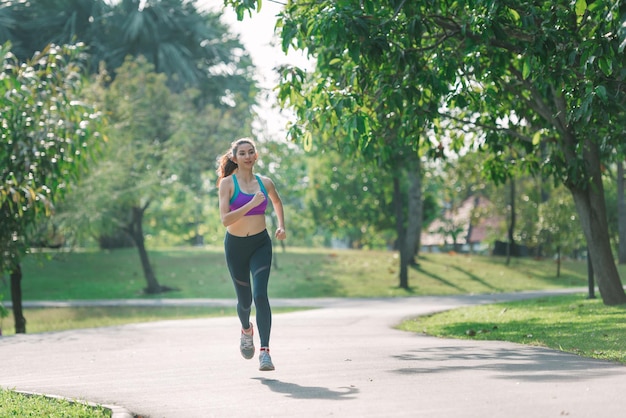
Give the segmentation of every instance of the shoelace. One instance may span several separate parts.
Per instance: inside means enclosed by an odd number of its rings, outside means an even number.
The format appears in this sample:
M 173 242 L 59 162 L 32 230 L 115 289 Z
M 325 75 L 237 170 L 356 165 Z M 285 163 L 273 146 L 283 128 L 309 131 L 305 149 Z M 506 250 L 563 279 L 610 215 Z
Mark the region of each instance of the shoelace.
M 253 347 L 253 335 L 248 335 L 242 332 L 242 336 L 241 341 L 243 348 L 248 349 L 254 348 Z
M 260 354 L 260 362 L 263 364 L 272 364 L 271 358 L 268 352 L 264 351 L 263 350 Z

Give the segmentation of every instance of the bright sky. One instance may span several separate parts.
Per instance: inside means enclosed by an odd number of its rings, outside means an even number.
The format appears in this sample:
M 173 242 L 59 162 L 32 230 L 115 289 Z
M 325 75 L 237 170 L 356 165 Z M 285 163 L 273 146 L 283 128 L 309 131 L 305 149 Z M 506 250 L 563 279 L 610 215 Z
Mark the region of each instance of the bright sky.
M 274 108 L 276 96 L 272 90 L 278 83 L 278 77 L 273 70 L 275 66 L 287 63 L 308 67 L 306 58 L 295 52 L 285 55 L 282 51 L 274 35 L 274 28 L 276 21 L 276 15 L 283 9 L 281 4 L 268 0 L 263 0 L 261 11 L 257 13 L 253 13 L 252 17 L 246 16 L 243 21 L 237 21 L 236 15 L 232 8 L 223 8 L 223 0 L 198 0 L 197 4 L 201 8 L 205 7 L 209 10 L 223 11 L 223 21 L 235 32 L 239 34 L 241 41 L 251 56 L 255 65 L 258 69 L 259 75 L 258 79 L 262 88 L 266 89 L 269 96 L 267 102 L 262 104 L 258 112 L 266 123 L 269 135 L 274 139 L 281 139 L 285 137 L 284 127 L 288 120 L 286 115 L 281 114 L 280 109 Z

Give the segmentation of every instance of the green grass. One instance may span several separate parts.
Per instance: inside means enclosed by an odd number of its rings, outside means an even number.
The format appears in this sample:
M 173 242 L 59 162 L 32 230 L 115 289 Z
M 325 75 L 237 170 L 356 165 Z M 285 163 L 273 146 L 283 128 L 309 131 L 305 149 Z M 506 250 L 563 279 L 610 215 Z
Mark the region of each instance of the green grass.
M 531 300 L 461 308 L 403 322 L 398 328 L 408 331 L 422 333 L 440 337 L 479 340 L 496 340 L 547 347 L 592 358 L 614 361 L 626 364 L 626 305 L 606 307 L 600 299 L 589 299 L 584 295 L 568 295 L 556 297 L 548 297 Z
M 507 267 L 503 258 L 465 255 L 426 254 L 419 259 L 420 266 L 409 270 L 409 291 L 398 287 L 398 260 L 396 252 L 380 251 L 329 250 L 288 248 L 286 254 L 277 249 L 270 284 L 270 296 L 279 298 L 320 297 L 366 297 L 510 292 L 515 291 L 559 288 L 586 285 L 587 264 L 579 261 L 568 261 L 563 264 L 560 277 L 556 278 L 556 265 L 552 260 L 514 259 Z M 150 258 L 158 280 L 161 285 L 179 289 L 165 294 L 149 296 L 143 293 L 145 282 L 136 250 L 130 249 L 102 252 L 48 253 L 49 260 L 40 254 L 29 256 L 23 262 L 23 300 L 105 299 L 128 298 L 232 298 L 234 293 L 221 248 L 183 248 L 179 249 L 151 251 Z M 0 294 L 9 295 L 8 288 L 0 286 Z
M 24 315 L 27 319 L 27 333 L 49 332 L 85 328 L 93 328 L 174 319 L 183 319 L 217 317 L 227 317 L 236 316 L 235 302 L 233 299 L 233 307 L 227 309 L 216 307 L 185 307 L 181 306 L 161 307 L 86 307 L 64 308 L 32 308 L 24 310 Z M 15 335 L 14 321 L 11 313 L 0 325 L 4 325 L 2 329 L 4 335 Z M 277 313 L 294 311 L 300 308 L 291 308 L 274 307 L 272 312 Z
M 235 308 L 227 309 L 211 307 L 78 307 L 74 308 L 37 308 L 25 309 L 24 315 L 27 319 L 27 329 L 28 333 L 59 331 L 71 329 L 113 326 L 141 322 L 147 322 L 172 319 L 182 319 L 204 317 L 232 316 L 237 314 Z M 13 318 L 11 313 L 4 321 L 3 334 L 8 335 L 14 334 Z
M 100 418 L 111 417 L 111 411 L 101 406 L 97 406 L 79 402 L 73 402 L 63 399 L 53 398 L 37 395 L 28 395 L 8 390 L 4 390 L 0 388 L 0 418 L 11 417 L 52 417 L 75 418 Z

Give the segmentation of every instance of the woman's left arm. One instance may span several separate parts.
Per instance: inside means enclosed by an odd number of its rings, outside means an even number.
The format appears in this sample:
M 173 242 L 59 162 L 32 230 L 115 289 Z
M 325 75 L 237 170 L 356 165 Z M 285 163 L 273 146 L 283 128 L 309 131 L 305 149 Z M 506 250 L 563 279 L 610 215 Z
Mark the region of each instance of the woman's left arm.
M 284 211 L 282 201 L 272 180 L 266 177 L 262 179 L 266 188 L 269 197 L 271 201 L 275 211 L 278 221 L 278 226 L 275 235 L 277 239 L 282 240 L 286 239 L 286 234 L 284 218 Z

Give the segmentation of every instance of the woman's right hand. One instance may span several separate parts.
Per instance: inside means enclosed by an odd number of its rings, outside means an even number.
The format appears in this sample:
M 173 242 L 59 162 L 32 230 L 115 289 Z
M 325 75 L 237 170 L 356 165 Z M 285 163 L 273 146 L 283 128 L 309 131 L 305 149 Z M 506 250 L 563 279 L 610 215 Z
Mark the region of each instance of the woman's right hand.
M 265 194 L 261 191 L 258 191 L 253 197 L 251 201 L 253 207 L 256 207 L 261 204 L 266 200 Z

